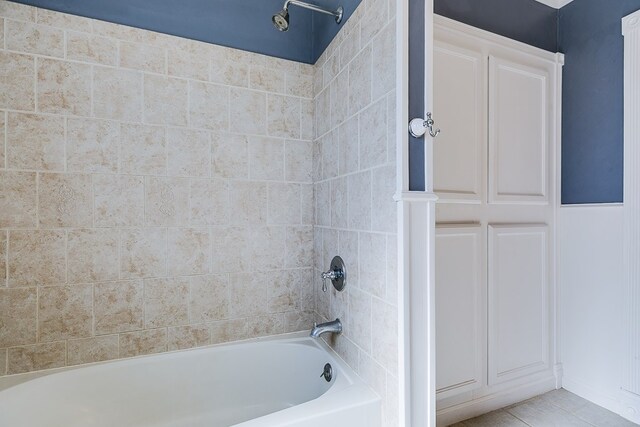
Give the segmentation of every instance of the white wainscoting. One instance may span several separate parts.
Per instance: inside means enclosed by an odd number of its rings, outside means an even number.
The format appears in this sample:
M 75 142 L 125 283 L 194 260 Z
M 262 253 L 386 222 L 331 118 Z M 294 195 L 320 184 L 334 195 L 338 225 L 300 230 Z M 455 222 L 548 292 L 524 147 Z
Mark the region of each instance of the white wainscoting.
M 558 221 L 559 269 L 559 304 L 561 308 L 559 331 L 560 335 L 560 350 L 563 367 L 563 387 L 570 391 L 612 411 L 625 416 L 635 422 L 640 422 L 638 415 L 631 414 L 628 409 L 634 405 L 622 390 L 625 373 L 625 346 L 628 330 L 624 321 L 625 294 L 623 260 L 623 205 L 593 205 L 588 206 L 567 206 L 559 208 Z

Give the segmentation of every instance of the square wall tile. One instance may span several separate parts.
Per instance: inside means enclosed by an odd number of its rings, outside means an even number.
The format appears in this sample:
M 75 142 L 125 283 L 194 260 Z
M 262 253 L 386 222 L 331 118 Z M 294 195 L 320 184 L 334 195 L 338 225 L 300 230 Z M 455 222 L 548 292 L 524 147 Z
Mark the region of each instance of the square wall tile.
M 0 347 L 9 347 L 18 345 L 35 344 L 37 336 L 36 337 L 37 326 L 36 322 L 37 316 L 37 288 L 0 288 L 0 326 Z
M 227 178 L 244 179 L 248 179 L 248 139 L 246 136 L 223 133 L 212 133 L 211 138 L 211 173 L 212 177 Z
M 190 126 L 200 128 L 226 131 L 229 127 L 229 91 L 228 87 L 200 82 L 189 81 L 189 114 Z
M 269 92 L 282 93 L 284 92 L 285 85 L 284 72 L 277 70 L 264 67 L 252 67 L 250 73 L 250 88 Z
M 34 115 L 30 114 L 9 113 L 7 127 L 7 164 L 8 168 L 48 171 L 64 171 L 64 117 Z
M 367 46 L 355 57 L 349 65 L 349 114 L 351 115 L 359 111 L 371 102 L 372 60 L 372 53 L 371 46 Z
M 373 90 L 372 95 L 374 99 L 394 89 L 396 80 L 396 64 L 395 57 L 396 53 L 395 20 L 391 20 L 389 24 L 374 38 L 372 45 L 372 66 L 376 73 L 376 82 L 373 86 Z
M 398 370 L 398 359 L 397 355 L 398 343 L 398 313 L 397 308 L 377 298 L 372 298 L 372 318 L 376 319 L 376 322 L 382 329 L 377 330 L 375 334 L 372 334 L 372 350 L 374 359 L 393 374 L 397 374 Z
M 127 226 L 139 226 L 143 224 L 144 216 L 144 182 L 142 177 L 136 176 L 124 176 L 94 175 L 93 180 L 94 206 L 94 216 L 95 226 L 100 227 Z
M 238 133 L 264 135 L 266 134 L 266 93 L 236 88 L 230 90 L 230 118 L 229 129 Z
M 205 274 L 209 272 L 210 266 L 210 254 L 211 252 L 209 231 L 205 228 L 170 228 L 168 235 L 168 253 L 171 254 L 168 261 L 168 275 L 173 276 L 201 274 Z
M 7 246 L 8 240 L 8 232 L 4 230 L 0 230 L 0 288 L 7 285 L 7 256 L 8 244 Z
M 299 184 L 279 183 L 268 183 L 268 224 L 287 224 L 292 225 L 301 223 L 301 193 Z
M 230 200 L 229 208 L 230 222 L 233 224 L 243 225 L 250 224 L 266 224 L 267 218 L 267 183 L 250 181 L 232 181 L 230 184 Z
M 285 270 L 280 274 L 270 278 L 268 281 L 267 295 L 268 309 L 270 313 L 279 313 L 295 311 L 300 308 L 300 291 L 302 287 L 301 279 L 304 278 L 299 274 L 299 270 Z
M 359 233 L 359 282 L 362 289 L 380 298 L 384 298 L 386 294 L 386 261 L 387 257 L 386 250 L 386 237 L 384 234 L 370 233 Z
M 116 122 L 101 120 L 77 119 L 68 118 L 67 123 L 66 158 L 68 172 L 89 173 L 118 173 L 118 146 L 120 142 L 120 125 Z
M 359 159 L 361 169 L 366 169 L 384 164 L 387 160 L 387 103 L 385 98 L 383 98 L 365 109 L 360 115 L 360 144 L 359 148 L 360 152 Z
M 281 139 L 258 137 L 249 137 L 249 163 L 250 179 L 259 180 L 278 180 L 282 181 L 284 178 L 284 143 Z
M 202 55 L 202 52 L 196 53 L 191 51 L 191 49 L 180 49 L 176 47 L 168 49 L 168 73 L 175 76 L 205 81 L 208 80 L 209 69 L 209 62 L 208 55 Z
M 226 85 L 243 87 L 247 87 L 249 83 L 249 65 L 245 64 L 232 62 L 228 60 L 226 54 L 223 54 L 222 57 L 214 56 L 211 61 L 210 70 L 210 81 L 216 83 Z
M 313 267 L 313 226 L 299 226 L 297 227 L 286 227 L 285 257 L 285 267 L 290 268 Z
M 163 228 L 138 228 L 134 229 L 126 229 L 120 231 L 120 273 L 122 278 L 129 279 L 133 278 L 162 277 L 166 275 L 167 246 L 167 229 Z
M 285 180 L 288 181 L 304 182 L 308 183 L 312 182 L 313 156 L 313 143 L 309 141 L 289 140 L 285 142 Z
M 167 131 L 167 140 L 168 148 L 167 152 L 168 166 L 168 174 L 176 176 L 210 177 L 211 156 L 209 132 L 188 129 L 176 128 L 169 128 Z
M 118 357 L 118 335 L 110 335 L 90 338 L 69 340 L 67 344 L 67 365 L 71 366 L 75 365 L 105 361 L 114 359 Z
M 37 85 L 38 110 L 42 112 L 86 116 L 91 115 L 91 69 L 90 65 L 40 58 L 38 62 Z
M 151 175 L 161 175 L 166 174 L 167 166 L 166 139 L 165 128 L 160 126 L 151 126 L 135 124 L 122 124 L 120 128 L 120 172 L 128 174 Z
M 108 229 L 80 229 L 69 231 L 67 245 L 68 283 L 92 283 L 104 281 L 117 280 L 119 276 L 118 247 L 118 237 L 114 230 Z
M 6 1 L 2 1 L 0 4 L 0 16 L 7 18 L 19 20 L 29 22 L 35 22 L 36 18 L 36 8 L 29 6 L 17 3 Z
M 188 323 L 189 295 L 189 284 L 188 279 L 182 278 L 171 278 L 167 279 L 146 279 L 144 283 L 145 307 L 145 328 L 152 328 L 166 326 L 171 326 L 184 325 Z
M 95 334 L 107 334 L 125 332 L 144 328 L 144 289 L 142 281 L 124 281 L 120 282 L 95 284 L 93 301 L 95 314 Z
M 191 325 L 187 326 L 172 327 L 168 328 L 168 351 L 180 350 L 203 346 L 209 345 L 210 341 L 210 331 L 208 325 Z
M 268 312 L 267 294 L 268 280 L 264 275 L 258 275 L 251 273 L 230 274 L 230 314 L 232 318 L 244 317 L 262 315 Z
M 37 198 L 36 173 L 32 172 L 24 172 L 0 171 L 0 228 L 25 228 L 37 226 Z
M 248 338 L 254 338 L 272 335 L 281 334 L 285 332 L 284 313 L 280 313 L 276 314 L 272 314 L 254 317 L 248 319 Z
M 371 339 L 372 335 L 371 326 L 371 296 L 366 293 L 352 287 L 349 292 L 349 322 L 346 326 L 344 331 L 346 336 L 367 353 L 371 353 Z
M 247 227 L 245 230 L 245 241 L 247 244 L 247 256 L 245 260 L 247 271 L 267 271 L 280 269 L 284 264 L 285 242 L 285 227 L 279 226 L 268 226 L 264 227 Z
M 269 94 L 267 97 L 267 131 L 270 136 L 275 136 L 296 139 L 301 138 L 301 127 L 300 120 L 301 114 L 300 110 L 301 106 L 299 98 Z
M 372 170 L 372 230 L 393 233 L 397 232 L 397 204 L 394 199 L 394 195 L 396 190 L 396 164 L 391 164 Z
M 6 375 L 7 371 L 6 367 L 7 365 L 7 349 L 3 349 L 1 350 L 0 351 L 0 376 L 2 376 Z
M 86 337 L 92 335 L 93 325 L 93 287 L 89 285 L 75 285 L 71 286 L 40 287 L 38 302 L 38 338 L 40 342 L 45 342 Z
M 146 123 L 180 126 L 187 126 L 187 121 L 188 109 L 187 102 L 188 98 L 187 87 L 187 80 L 178 79 L 161 76 L 145 74 L 144 79 L 144 118 Z
M 207 179 L 193 179 L 190 184 L 190 225 L 223 225 L 229 223 L 229 186 L 227 180 L 215 179 L 211 180 Z
M 190 278 L 190 292 L 189 301 L 190 323 L 205 323 L 225 319 L 229 317 L 229 305 L 230 295 L 229 276 L 226 274 L 219 274 L 215 275 L 197 276 Z
M 99 67 L 94 67 L 94 71 L 93 108 L 95 116 L 101 118 L 137 122 L 141 121 L 142 115 L 142 101 L 143 97 L 142 84 L 142 73 L 134 71 L 120 69 Z
M 92 30 L 91 20 L 82 17 L 45 9 L 37 9 L 37 23 L 64 29 L 69 29 L 86 32 L 91 32 Z
M 40 370 L 56 368 L 65 366 L 66 362 L 66 342 L 56 342 L 54 343 L 48 343 L 32 345 L 20 347 L 9 348 L 7 356 L 7 374 L 16 374 Z
M 156 329 L 132 332 L 119 335 L 119 357 L 131 357 L 162 352 L 167 350 L 167 331 L 165 327 L 161 329 Z
M 165 52 L 163 48 L 147 44 L 133 43 L 124 41 L 120 41 L 119 48 L 119 63 L 120 67 L 134 69 L 161 74 L 165 72 Z
M 5 20 L 5 42 L 8 50 L 17 51 L 27 53 L 51 56 L 60 58 L 64 56 L 64 32 L 60 29 L 28 22 Z
M 248 337 L 248 320 L 244 317 L 239 319 L 232 319 L 219 321 L 211 323 L 210 326 L 211 344 L 216 344 L 245 339 Z
M 8 277 L 10 287 L 47 285 L 64 283 L 66 279 L 65 262 L 65 232 L 61 230 L 28 230 L 23 231 L 11 230 L 9 234 Z
M 349 175 L 347 183 L 348 187 L 348 198 L 349 202 L 348 209 L 348 224 L 350 229 L 370 230 L 371 226 L 371 217 L 372 213 L 371 202 L 371 172 L 362 172 L 357 174 Z
M 35 91 L 34 87 L 35 71 L 35 59 L 31 56 L 0 51 L 0 107 L 18 110 L 35 111 Z
M 248 233 L 244 227 L 239 227 L 220 226 L 211 228 L 212 254 L 212 272 L 217 273 L 223 273 L 240 272 L 249 270 L 251 263 L 248 258 L 250 243 L 248 240 Z
M 172 226 L 187 225 L 189 216 L 189 179 L 185 178 L 175 178 L 147 177 L 145 185 L 146 214 L 145 223 L 148 226 Z
M 90 175 L 62 174 L 51 174 L 45 173 L 39 175 L 38 195 L 39 199 L 39 219 L 41 227 L 91 227 L 93 222 L 92 211 L 93 207 L 92 180 Z
M 116 65 L 117 61 L 117 54 L 118 48 L 116 40 L 96 35 L 73 31 L 67 31 L 66 50 L 67 48 L 67 59 L 75 60 L 79 61 L 105 65 Z

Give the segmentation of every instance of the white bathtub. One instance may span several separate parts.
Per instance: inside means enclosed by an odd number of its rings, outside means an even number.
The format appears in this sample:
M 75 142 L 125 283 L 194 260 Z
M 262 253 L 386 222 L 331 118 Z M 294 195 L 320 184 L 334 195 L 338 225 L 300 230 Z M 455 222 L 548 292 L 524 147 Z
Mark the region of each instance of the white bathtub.
M 322 427 L 380 427 L 380 399 L 321 341 L 296 334 L 233 344 L 229 344 L 97 364 L 60 371 L 26 381 L 0 391 L 0 426 L 15 427 L 132 427 L 136 426 L 189 427 L 222 427 L 231 426 L 254 427 L 281 426 Z M 329 384 L 321 375 L 326 362 L 333 366 L 333 378 Z M 19 376 L 0 379 L 0 387 L 2 382 L 20 380 Z

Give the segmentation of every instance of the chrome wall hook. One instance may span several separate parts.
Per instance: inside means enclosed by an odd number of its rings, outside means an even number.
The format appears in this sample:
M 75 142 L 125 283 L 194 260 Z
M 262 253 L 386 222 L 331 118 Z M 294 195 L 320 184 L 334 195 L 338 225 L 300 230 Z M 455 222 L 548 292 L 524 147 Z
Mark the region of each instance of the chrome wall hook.
M 427 131 L 432 138 L 436 138 L 440 134 L 441 130 L 439 129 L 434 129 L 435 122 L 432 117 L 432 113 L 429 112 L 426 119 L 416 118 L 412 119 L 409 124 L 409 131 L 412 136 L 416 138 L 420 138 L 425 135 Z

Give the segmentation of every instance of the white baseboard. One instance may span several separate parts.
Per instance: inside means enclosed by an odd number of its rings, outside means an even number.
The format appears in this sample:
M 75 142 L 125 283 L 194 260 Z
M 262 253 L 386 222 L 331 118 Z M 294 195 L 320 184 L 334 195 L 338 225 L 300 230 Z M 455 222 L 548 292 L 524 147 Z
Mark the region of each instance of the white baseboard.
M 563 379 L 563 388 L 585 399 L 619 415 L 637 424 L 640 424 L 640 396 L 634 394 L 620 389 L 616 396 L 603 393 L 599 388 L 593 387 L 571 379 L 565 376 Z
M 507 389 L 476 399 L 456 405 L 437 411 L 437 427 L 443 427 L 471 418 L 517 403 L 531 398 L 555 389 L 557 381 L 556 374 L 527 384 Z

